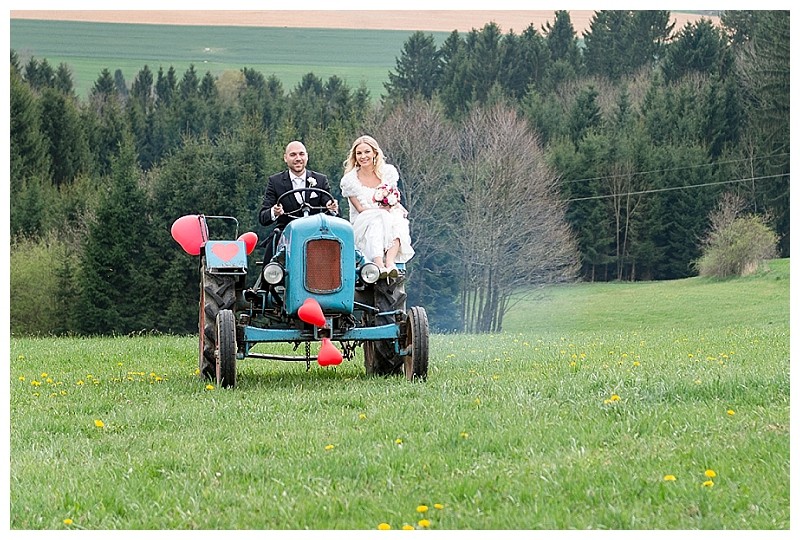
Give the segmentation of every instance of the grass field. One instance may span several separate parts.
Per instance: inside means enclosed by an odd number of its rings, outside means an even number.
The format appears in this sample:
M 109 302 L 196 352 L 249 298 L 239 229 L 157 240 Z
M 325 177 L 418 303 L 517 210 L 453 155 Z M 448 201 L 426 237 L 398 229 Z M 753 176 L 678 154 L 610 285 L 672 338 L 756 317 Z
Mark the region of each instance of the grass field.
M 11 338 L 10 527 L 16 529 L 371 529 L 379 527 L 429 529 L 771 529 L 788 530 L 790 522 L 789 408 L 789 261 L 781 259 L 757 277 L 719 281 L 696 278 L 666 283 L 594 284 L 552 288 L 541 301 L 521 303 L 507 318 L 508 331 L 495 336 L 432 335 L 429 381 L 412 385 L 401 379 L 367 379 L 358 360 L 334 369 L 250 359 L 241 362 L 235 391 L 206 386 L 195 375 L 197 344 L 193 337 L 155 336 L 93 339 Z
M 245 67 L 257 70 L 267 76 L 274 74 L 281 80 L 287 92 L 294 88 L 305 74 L 312 72 L 326 81 L 332 74 L 344 79 L 353 90 L 364 82 L 373 99 L 378 99 L 384 91 L 383 83 L 388 80 L 388 72 L 395 69 L 404 43 L 412 32 L 389 30 L 357 30 L 150 25 L 72 22 L 11 19 L 10 30 L 11 48 L 17 51 L 25 64 L 32 55 L 39 61 L 46 59 L 54 69 L 61 63 L 66 63 L 72 70 L 76 93 L 85 98 L 104 68 L 114 73 L 117 68 L 121 70 L 129 86 L 137 73 L 147 64 L 155 74 L 161 66 L 166 71 L 173 65 L 180 79 L 192 63 L 201 76 L 208 72 L 217 77 L 226 70 L 238 71 Z M 447 36 L 447 32 L 432 33 L 440 44 Z

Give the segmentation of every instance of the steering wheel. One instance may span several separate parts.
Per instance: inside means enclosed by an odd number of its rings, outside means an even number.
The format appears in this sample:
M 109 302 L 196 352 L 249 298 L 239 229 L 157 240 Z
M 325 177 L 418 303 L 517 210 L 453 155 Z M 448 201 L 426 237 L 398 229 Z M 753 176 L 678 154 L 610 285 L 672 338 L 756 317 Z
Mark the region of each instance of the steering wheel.
M 283 214 L 292 219 L 297 219 L 309 215 L 312 210 L 327 211 L 327 206 L 312 206 L 304 196 L 304 200 L 299 208 L 286 212 Z M 333 200 L 332 196 L 328 191 L 318 188 L 305 187 L 290 190 L 278 197 L 276 204 L 282 204 L 282 200 L 287 197 L 296 193 L 316 192 L 320 194 L 319 200 L 321 201 L 325 198 L 321 196 L 323 195 L 327 196 L 327 200 Z

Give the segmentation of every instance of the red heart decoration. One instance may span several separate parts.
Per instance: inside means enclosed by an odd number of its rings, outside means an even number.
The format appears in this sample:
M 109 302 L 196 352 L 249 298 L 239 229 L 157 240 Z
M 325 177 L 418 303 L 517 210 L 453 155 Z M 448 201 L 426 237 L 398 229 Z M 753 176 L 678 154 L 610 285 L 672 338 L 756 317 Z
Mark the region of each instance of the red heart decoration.
M 224 261 L 228 261 L 232 259 L 239 252 L 239 248 L 238 244 L 232 242 L 230 243 L 217 243 L 213 244 L 212 248 L 212 252 L 218 257 Z
M 244 232 L 237 240 L 245 242 L 246 252 L 248 255 L 252 253 L 258 241 L 258 237 L 256 233 L 252 232 Z
M 208 232 L 205 226 L 205 221 L 200 219 L 199 215 L 186 215 L 176 219 L 171 228 L 171 235 L 177 241 L 184 251 L 191 255 L 199 255 L 203 244 L 208 237 Z
M 332 343 L 329 338 L 322 338 L 322 345 L 318 357 L 318 361 L 319 365 L 324 367 L 332 365 L 337 365 L 341 364 L 343 358 L 340 352 Z
M 312 324 L 318 327 L 324 327 L 326 324 L 326 320 L 320 305 L 314 298 L 307 298 L 303 304 L 298 310 L 298 317 L 303 321 L 307 323 Z

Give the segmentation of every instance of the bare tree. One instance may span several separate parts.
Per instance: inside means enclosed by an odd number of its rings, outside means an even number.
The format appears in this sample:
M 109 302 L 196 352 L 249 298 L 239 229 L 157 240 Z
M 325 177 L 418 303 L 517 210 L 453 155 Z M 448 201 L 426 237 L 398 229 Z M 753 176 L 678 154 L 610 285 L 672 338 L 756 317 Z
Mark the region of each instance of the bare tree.
M 535 286 L 570 279 L 576 274 L 579 257 L 574 238 L 565 220 L 565 206 L 558 196 L 556 175 L 545 162 L 544 154 L 538 140 L 512 108 L 501 103 L 488 108 L 475 108 L 461 127 L 457 157 L 459 177 L 450 196 L 456 195 L 464 203 L 453 234 L 458 241 L 463 270 L 461 302 L 466 331 L 473 332 L 492 332 L 501 330 L 503 317 L 509 308 L 512 295 Z
M 402 202 L 409 212 L 412 243 L 416 253 L 412 264 L 408 265 L 409 299 L 425 305 L 435 326 L 452 329 L 460 328 L 462 324 L 454 307 L 459 289 L 456 282 L 458 260 L 454 256 L 451 225 L 457 203 L 452 194 L 454 171 L 455 138 L 454 130 L 436 103 L 421 98 L 417 98 L 375 115 L 364 128 L 377 138 L 389 161 L 397 166 L 401 176 L 400 183 Z
M 609 183 L 611 194 L 611 203 L 614 216 L 617 277 L 621 281 L 624 277 L 625 270 L 630 255 L 629 246 L 635 215 L 642 199 L 642 195 L 631 195 L 643 187 L 637 181 L 637 176 L 630 162 L 614 165 L 614 173 L 610 176 Z M 631 268 L 630 280 L 635 279 L 635 269 Z

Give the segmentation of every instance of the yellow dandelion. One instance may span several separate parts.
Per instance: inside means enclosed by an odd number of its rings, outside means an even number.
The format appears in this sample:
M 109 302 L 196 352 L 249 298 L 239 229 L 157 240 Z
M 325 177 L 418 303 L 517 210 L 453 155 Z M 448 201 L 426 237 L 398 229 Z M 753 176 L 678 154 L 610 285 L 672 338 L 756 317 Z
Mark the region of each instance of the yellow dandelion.
M 67 518 L 63 520 L 64 525 L 65 525 L 69 526 L 73 524 L 73 520 L 69 518 Z
M 46 379 L 48 377 L 48 373 L 44 372 L 42 372 L 40 376 L 41 378 Z
M 41 384 L 41 382 L 37 380 L 33 380 L 32 382 L 31 380 L 31 385 L 34 386 L 40 386 Z
M 462 432 L 461 431 L 460 436 L 463 439 L 467 439 L 469 437 L 469 433 L 467 432 Z
M 325 450 L 329 451 L 334 449 L 335 447 L 335 445 L 331 444 L 329 444 L 325 446 Z
M 729 416 L 733 416 L 735 413 L 735 411 L 731 409 L 729 409 L 728 408 L 727 413 Z
M 104 426 L 104 422 L 101 420 L 98 419 L 94 420 L 94 425 L 98 428 L 103 428 Z
M 83 380 L 78 380 L 76 384 L 76 385 L 81 386 L 85 384 Z
M 215 386 L 211 384 L 207 384 L 205 387 L 205 389 L 209 391 L 214 390 Z
M 424 505 L 419 505 L 418 507 L 417 505 L 416 511 L 419 513 L 424 513 L 428 511 L 428 506 Z
M 360 420 L 365 420 L 367 418 L 366 415 L 367 414 L 362 413 L 358 415 Z
M 714 483 L 712 480 L 707 480 L 701 484 L 705 487 L 713 487 Z
M 668 474 L 663 477 L 664 482 L 665 481 L 676 481 L 676 477 L 674 475 Z
M 619 401 L 620 399 L 620 397 L 616 394 L 612 394 L 610 398 L 611 403 L 612 402 Z
M 705 471 L 705 476 L 709 478 L 713 478 L 716 477 L 716 472 L 713 470 L 709 469 Z
M 22 382 L 24 382 L 26 380 L 24 376 L 19 376 L 18 380 Z
M 427 519 L 422 519 L 418 521 L 418 525 L 423 528 L 427 528 L 430 527 L 431 522 Z
M 475 406 L 476 405 L 480 405 L 481 403 L 481 402 L 480 398 L 476 398 L 474 401 Z
M 403 443 L 403 440 L 400 438 L 398 438 L 395 440 L 395 444 L 400 445 L 404 444 Z
M 634 361 L 633 364 L 634 367 L 636 367 L 640 366 L 640 362 L 638 361 Z
M 402 530 L 415 530 L 415 529 L 412 525 L 406 524 L 404 524 L 402 528 Z
M 385 522 L 381 522 L 377 527 L 378 530 L 390 530 L 392 526 Z
M 444 505 L 440 503 L 435 503 L 434 506 L 435 509 L 440 510 L 444 509 Z

